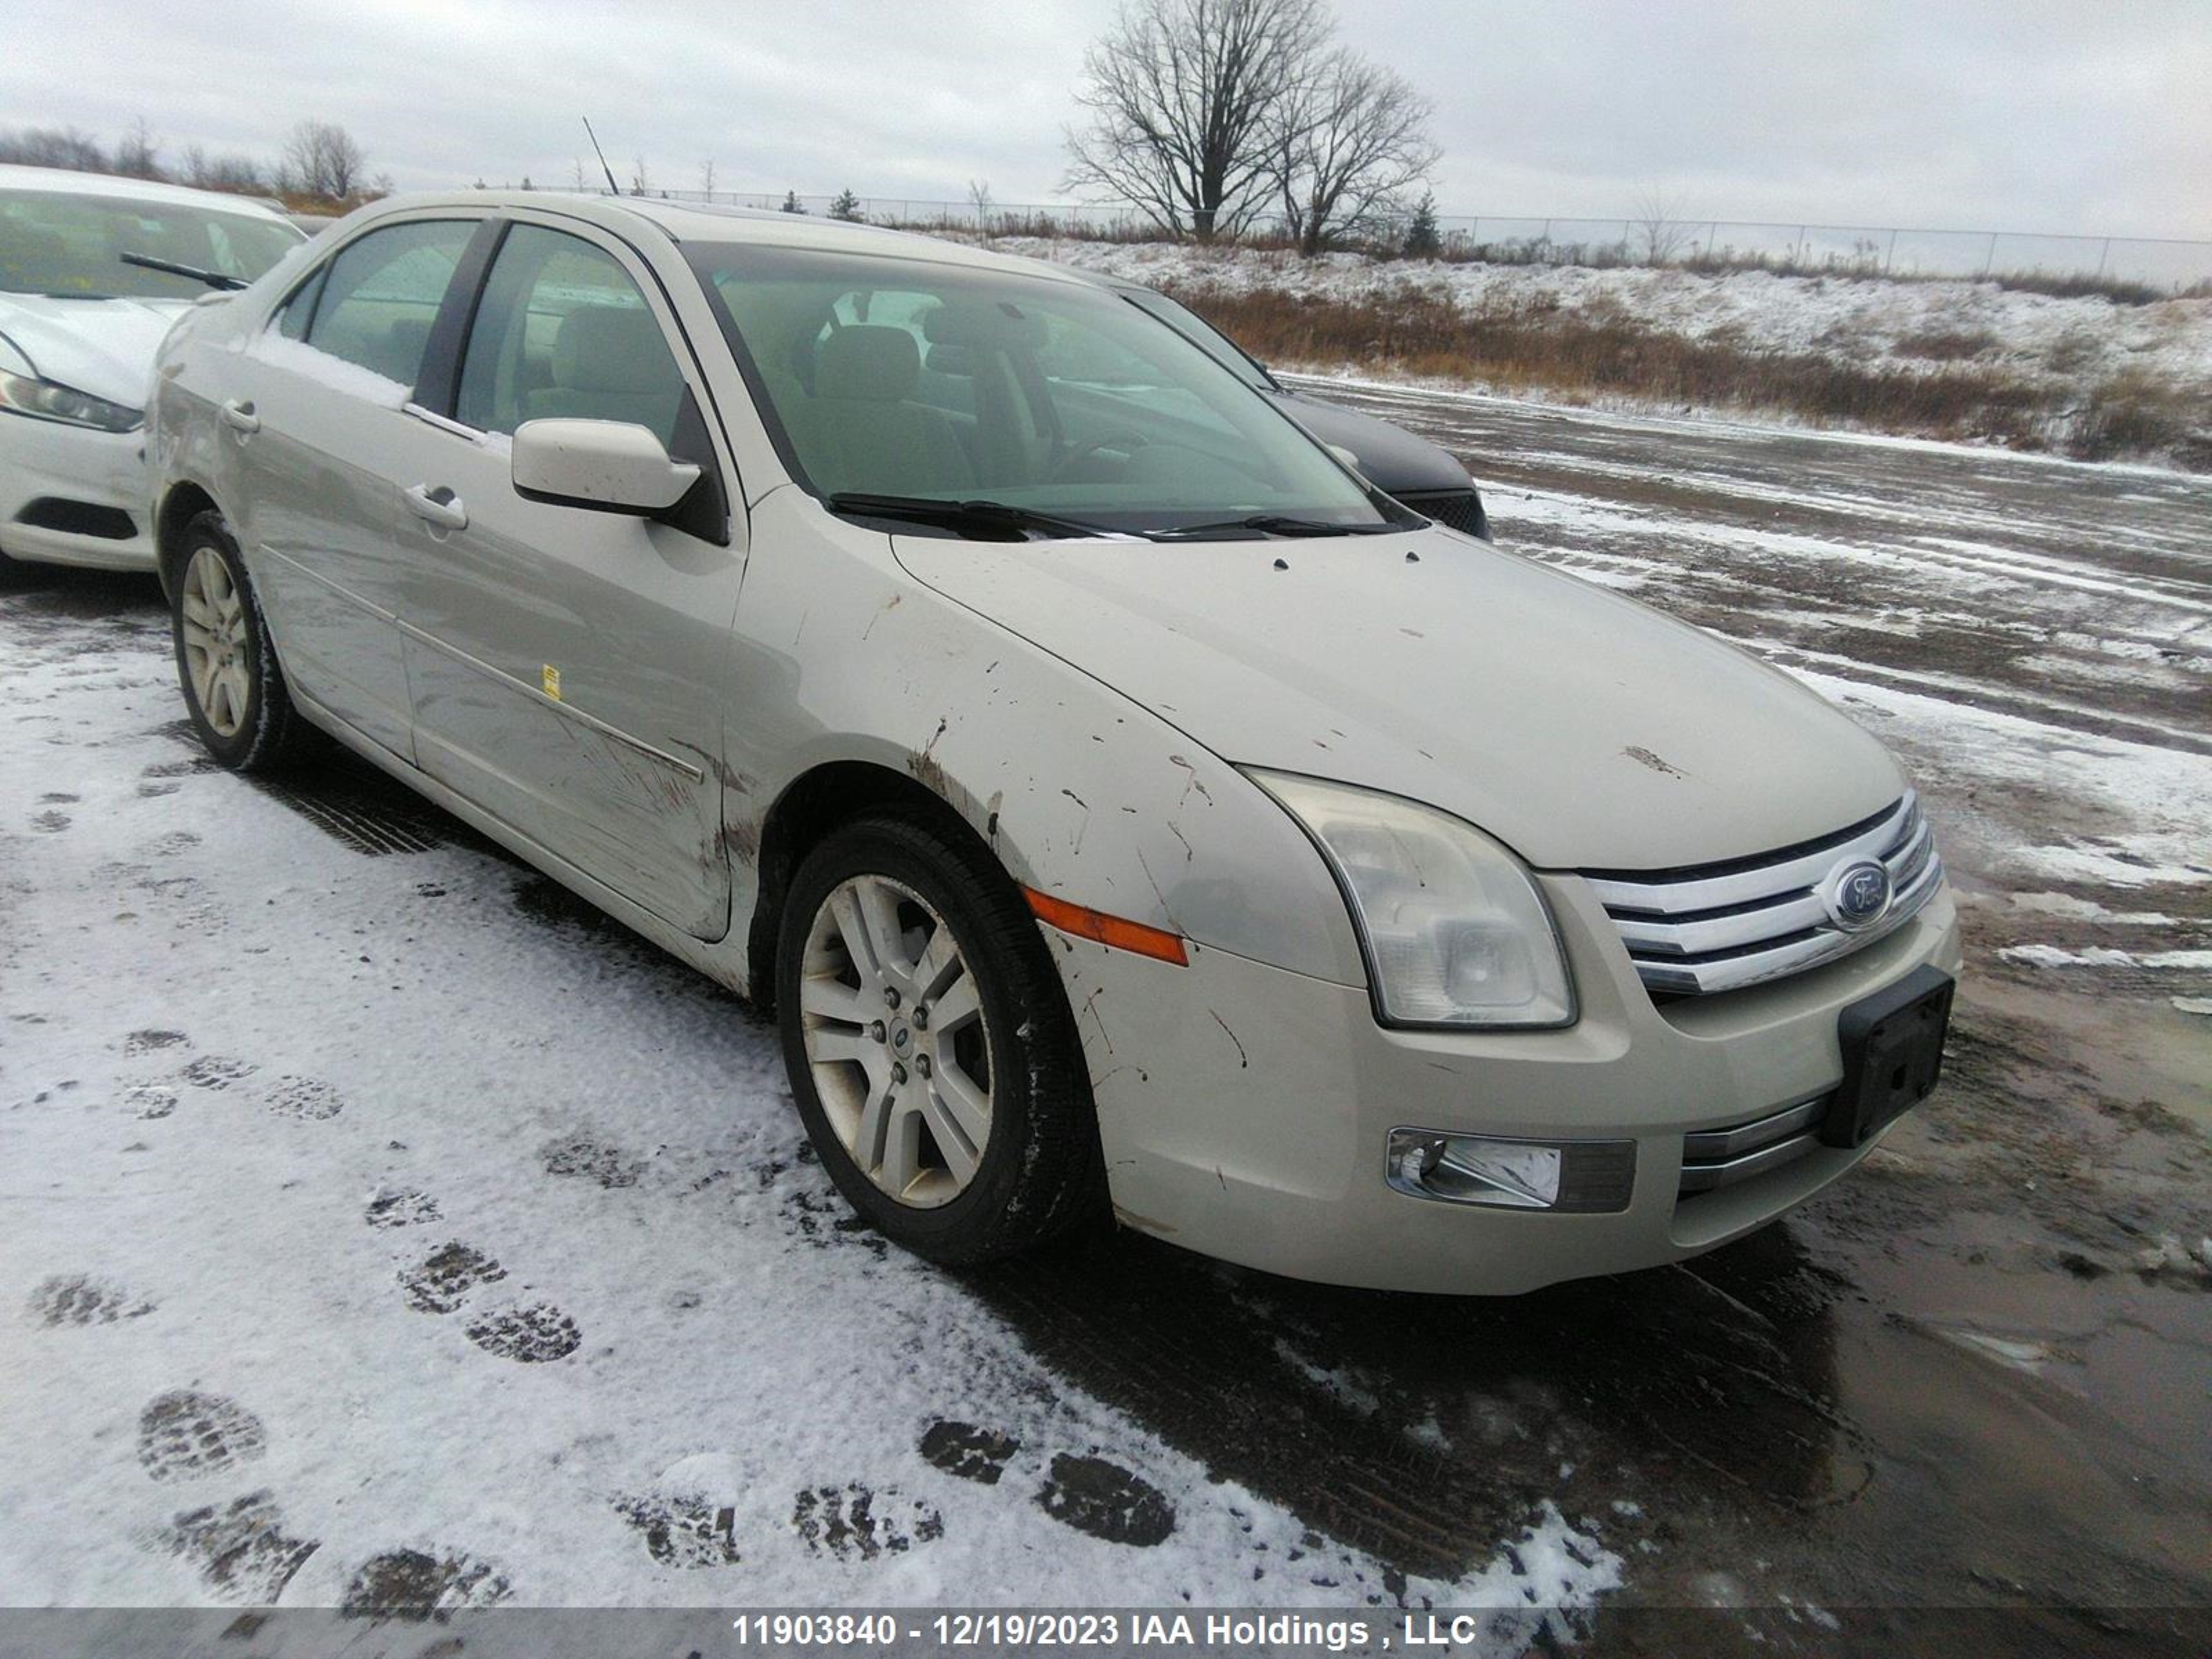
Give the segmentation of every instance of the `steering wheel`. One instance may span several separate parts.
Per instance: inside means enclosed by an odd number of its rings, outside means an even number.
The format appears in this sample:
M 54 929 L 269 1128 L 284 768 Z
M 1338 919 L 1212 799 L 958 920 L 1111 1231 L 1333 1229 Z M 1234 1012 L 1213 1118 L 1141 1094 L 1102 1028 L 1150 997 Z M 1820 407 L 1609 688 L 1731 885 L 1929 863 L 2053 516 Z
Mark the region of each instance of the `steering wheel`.
M 1053 465 L 1050 476 L 1054 482 L 1060 481 L 1080 462 L 1103 449 L 1112 447 L 1144 447 L 1152 441 L 1145 434 L 1130 429 L 1115 429 L 1073 448 Z

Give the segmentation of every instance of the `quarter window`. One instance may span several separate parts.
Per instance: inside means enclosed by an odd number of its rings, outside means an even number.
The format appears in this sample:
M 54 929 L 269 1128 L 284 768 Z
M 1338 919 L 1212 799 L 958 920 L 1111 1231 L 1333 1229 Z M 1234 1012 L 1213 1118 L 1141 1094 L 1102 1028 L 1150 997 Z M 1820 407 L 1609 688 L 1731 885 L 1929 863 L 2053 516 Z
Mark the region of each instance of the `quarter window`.
M 306 336 L 307 344 L 410 389 L 416 385 L 436 316 L 459 259 L 477 226 L 473 221 L 407 222 L 374 232 L 345 247 L 330 264 Z M 289 308 L 283 332 L 290 333 Z
M 455 416 L 477 429 L 512 434 L 524 422 L 543 418 L 585 418 L 643 424 L 674 453 L 687 388 L 659 323 L 636 285 L 613 256 L 586 240 L 537 226 L 519 224 L 509 231 L 495 262 L 466 347 Z

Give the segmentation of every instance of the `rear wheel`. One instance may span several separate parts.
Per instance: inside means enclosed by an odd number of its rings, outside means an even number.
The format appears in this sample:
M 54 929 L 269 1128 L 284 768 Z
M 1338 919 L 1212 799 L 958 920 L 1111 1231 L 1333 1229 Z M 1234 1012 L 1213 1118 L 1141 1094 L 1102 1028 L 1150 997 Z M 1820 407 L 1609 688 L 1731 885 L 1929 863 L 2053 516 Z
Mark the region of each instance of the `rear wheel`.
M 787 903 L 778 944 L 776 995 L 787 1070 L 811 1138 L 847 1200 L 878 1230 L 915 1253 L 952 1265 L 1018 1254 L 1097 1213 L 1103 1185 L 1087 1079 L 1064 994 L 1036 922 L 1012 883 L 982 848 L 915 819 L 867 818 L 833 833 L 801 864 Z
M 194 729 L 214 758 L 231 769 L 249 772 L 274 769 L 312 747 L 315 735 L 296 713 L 236 544 L 218 514 L 198 514 L 186 527 L 179 556 L 173 606 L 173 631 L 181 689 Z

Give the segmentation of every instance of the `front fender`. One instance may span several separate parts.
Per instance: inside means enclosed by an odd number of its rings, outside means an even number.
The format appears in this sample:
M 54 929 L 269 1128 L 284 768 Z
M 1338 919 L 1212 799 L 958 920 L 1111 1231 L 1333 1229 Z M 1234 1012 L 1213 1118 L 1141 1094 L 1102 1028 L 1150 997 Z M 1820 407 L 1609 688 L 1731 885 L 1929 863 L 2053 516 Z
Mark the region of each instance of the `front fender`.
M 728 739 L 736 847 L 758 846 L 758 823 L 793 780 L 829 762 L 859 760 L 900 771 L 945 801 L 990 846 L 1015 881 L 1080 904 L 1180 934 L 1198 948 L 1224 951 L 1342 984 L 1364 984 L 1359 950 L 1339 890 L 1311 844 L 1279 807 L 1228 763 L 1120 692 L 921 582 L 896 561 L 887 537 L 836 520 L 796 488 L 777 490 L 757 505 L 755 549 L 738 608 L 737 694 Z

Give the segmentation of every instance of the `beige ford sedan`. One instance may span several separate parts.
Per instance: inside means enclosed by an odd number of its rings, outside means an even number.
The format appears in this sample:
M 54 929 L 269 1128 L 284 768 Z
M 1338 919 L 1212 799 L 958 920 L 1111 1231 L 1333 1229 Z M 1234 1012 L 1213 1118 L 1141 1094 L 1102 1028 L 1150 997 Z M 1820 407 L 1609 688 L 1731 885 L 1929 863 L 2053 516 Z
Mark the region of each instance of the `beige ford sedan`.
M 1421 518 L 1381 493 L 1208 354 L 1118 294 L 1021 260 L 879 230 L 653 202 L 481 192 L 390 200 L 353 215 L 240 295 L 191 310 L 163 347 L 149 420 L 158 545 L 190 718 L 218 761 L 252 772 L 334 738 L 707 974 L 775 1008 L 798 1110 L 854 1208 L 900 1244 L 945 1263 L 1003 1256 L 1100 1218 L 1258 1268 L 1346 1285 L 1493 1293 L 1680 1259 L 1766 1222 L 1847 1170 L 1936 1081 L 1959 949 L 1954 909 L 1914 792 L 1877 742 L 1798 684 L 1688 626 Z

